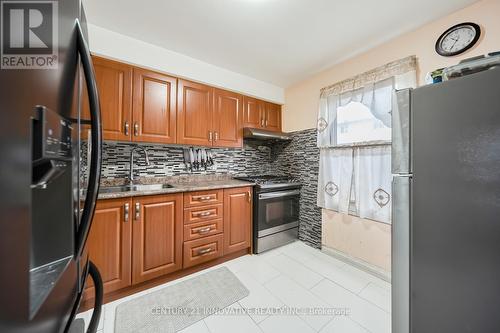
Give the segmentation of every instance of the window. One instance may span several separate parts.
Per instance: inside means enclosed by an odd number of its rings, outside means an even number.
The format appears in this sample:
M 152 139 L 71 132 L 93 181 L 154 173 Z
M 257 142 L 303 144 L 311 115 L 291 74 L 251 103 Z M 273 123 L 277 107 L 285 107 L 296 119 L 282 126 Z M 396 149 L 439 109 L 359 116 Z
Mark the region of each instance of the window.
M 337 145 L 350 145 L 374 142 L 389 141 L 391 140 L 391 128 L 386 126 L 370 112 L 369 108 L 358 102 L 352 102 L 337 109 Z

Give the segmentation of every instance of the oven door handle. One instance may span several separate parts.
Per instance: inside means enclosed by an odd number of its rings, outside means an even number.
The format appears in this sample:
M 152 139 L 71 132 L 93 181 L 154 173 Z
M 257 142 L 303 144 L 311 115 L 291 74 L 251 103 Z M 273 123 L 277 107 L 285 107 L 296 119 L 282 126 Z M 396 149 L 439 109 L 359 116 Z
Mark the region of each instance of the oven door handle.
M 295 196 L 300 195 L 300 190 L 294 190 L 292 191 L 282 191 L 266 193 L 259 194 L 259 199 L 263 199 L 278 198 L 284 197 Z

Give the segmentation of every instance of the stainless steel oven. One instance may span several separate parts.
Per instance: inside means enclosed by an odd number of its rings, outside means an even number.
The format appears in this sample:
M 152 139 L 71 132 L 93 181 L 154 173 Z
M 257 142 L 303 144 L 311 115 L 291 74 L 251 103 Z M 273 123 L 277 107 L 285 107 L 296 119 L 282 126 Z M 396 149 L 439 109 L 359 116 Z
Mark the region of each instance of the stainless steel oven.
M 279 190 L 274 190 L 270 192 L 256 193 L 254 225 L 254 253 L 260 253 L 270 249 L 278 247 L 298 239 L 299 213 L 299 209 L 300 189 L 296 188 L 295 189 Z
M 267 175 L 265 176 L 244 177 L 240 178 L 248 181 L 252 181 L 256 183 L 254 194 L 254 209 L 253 241 L 254 253 L 260 253 L 283 245 L 289 243 L 298 239 L 299 218 L 300 206 L 300 184 L 295 179 L 288 177 Z

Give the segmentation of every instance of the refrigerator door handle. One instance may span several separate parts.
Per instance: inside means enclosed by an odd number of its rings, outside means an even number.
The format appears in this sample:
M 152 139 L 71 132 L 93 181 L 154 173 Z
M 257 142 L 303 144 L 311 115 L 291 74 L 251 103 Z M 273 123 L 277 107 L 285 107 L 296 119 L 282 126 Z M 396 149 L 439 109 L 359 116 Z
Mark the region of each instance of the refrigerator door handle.
M 73 308 L 64 332 L 75 332 L 71 328 L 81 303 L 82 298 L 85 290 L 85 285 L 89 277 L 91 278 L 94 284 L 94 306 L 91 318 L 86 333 L 93 333 L 97 332 L 98 327 L 100 318 L 102 312 L 103 294 L 103 283 L 102 278 L 98 269 L 96 265 L 92 261 L 88 260 L 85 266 L 85 271 L 83 277 L 83 286 L 81 290 L 78 294 Z
M 89 48 L 85 39 L 82 28 L 78 19 L 76 20 L 77 42 L 77 46 L 83 67 L 84 74 L 89 98 L 91 130 L 91 144 L 93 148 L 90 155 L 91 159 L 89 170 L 88 183 L 88 187 L 82 214 L 76 237 L 76 255 L 80 257 L 87 239 L 95 209 L 99 188 L 101 169 L 102 141 L 102 132 L 100 114 L 100 107 L 97 86 Z

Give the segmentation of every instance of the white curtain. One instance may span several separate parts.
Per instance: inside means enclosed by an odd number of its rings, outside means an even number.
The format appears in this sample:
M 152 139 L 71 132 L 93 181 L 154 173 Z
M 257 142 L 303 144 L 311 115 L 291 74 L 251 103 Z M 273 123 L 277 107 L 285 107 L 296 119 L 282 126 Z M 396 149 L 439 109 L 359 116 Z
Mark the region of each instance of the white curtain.
M 356 148 L 354 152 L 354 184 L 356 196 L 355 204 L 357 214 L 362 218 L 366 218 L 386 223 L 391 223 L 391 212 L 392 198 L 391 183 L 392 179 L 391 168 L 391 145 L 367 147 Z
M 379 119 L 385 126 L 391 127 L 391 116 L 394 89 L 402 89 L 416 86 L 416 57 L 412 56 L 388 64 L 352 78 L 322 89 L 319 104 L 317 128 L 317 144 L 320 149 L 320 166 L 318 184 L 318 206 L 344 213 L 349 213 L 351 194 L 356 208 L 356 214 L 364 218 L 390 223 L 392 198 L 391 187 L 391 146 L 367 146 L 338 147 L 337 142 L 337 109 L 352 102 L 358 102 L 364 104 L 368 108 L 375 118 Z
M 318 206 L 325 208 L 334 210 L 348 214 L 351 192 L 351 188 L 353 173 L 353 148 L 345 148 L 343 149 L 321 149 L 320 154 L 320 163 L 319 184 L 322 184 L 322 188 L 318 188 Z

